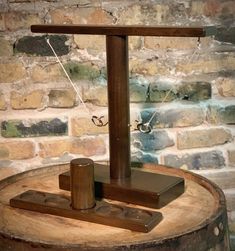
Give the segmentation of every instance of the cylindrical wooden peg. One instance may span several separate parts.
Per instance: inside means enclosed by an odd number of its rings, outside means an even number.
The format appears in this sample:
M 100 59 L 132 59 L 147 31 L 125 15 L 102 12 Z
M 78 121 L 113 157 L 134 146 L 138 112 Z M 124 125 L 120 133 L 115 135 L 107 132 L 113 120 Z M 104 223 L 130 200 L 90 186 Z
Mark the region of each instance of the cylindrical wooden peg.
M 80 158 L 76 159 L 73 159 L 70 163 L 70 168 L 71 176 L 70 174 L 71 194 L 71 198 L 72 208 L 81 210 L 83 209 L 87 209 L 91 208 L 95 206 L 94 179 L 94 164 L 92 160 L 87 158 Z

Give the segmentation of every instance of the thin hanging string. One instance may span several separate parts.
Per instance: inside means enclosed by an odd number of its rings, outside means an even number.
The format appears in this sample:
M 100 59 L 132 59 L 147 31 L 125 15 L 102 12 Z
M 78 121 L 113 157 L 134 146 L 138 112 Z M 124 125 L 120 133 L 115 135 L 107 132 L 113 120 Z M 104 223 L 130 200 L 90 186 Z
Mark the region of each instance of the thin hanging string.
M 91 115 L 90 111 L 89 110 L 83 100 L 79 92 L 78 87 L 74 84 L 64 67 L 62 63 L 58 57 L 57 54 L 54 49 L 50 43 L 49 38 L 46 38 L 46 40 L 47 44 L 48 44 L 57 60 L 64 72 L 70 83 L 76 92 L 80 101 L 84 107 L 87 112 Z
M 108 122 L 104 123 L 103 120 L 104 116 L 100 116 L 100 117 L 93 115 L 91 113 L 87 107 L 80 94 L 77 85 L 74 84 L 67 72 L 59 58 L 53 47 L 50 42 L 48 36 L 46 39 L 47 44 L 48 44 L 57 60 L 64 72 L 67 78 L 72 86 L 76 92 L 80 101 L 88 114 L 91 116 L 91 121 L 92 119 L 93 124 L 99 127 L 105 126 L 109 123 Z
M 137 124 L 137 129 L 142 132 L 145 133 L 150 133 L 152 129 L 151 123 L 153 119 L 154 119 L 158 112 L 158 110 L 156 110 L 152 115 L 148 121 L 144 123 L 141 123 L 143 122 Z M 192 55 L 189 59 L 187 63 L 188 65 L 191 62 L 194 57 L 195 53 L 196 55 L 197 50 L 199 50 L 201 45 L 200 38 L 200 36 L 197 41 L 197 47 L 194 51 Z M 176 81 L 175 80 L 171 87 L 168 91 L 164 97 L 160 104 L 163 104 L 166 100 L 169 95 L 174 88 L 174 83 L 176 83 Z

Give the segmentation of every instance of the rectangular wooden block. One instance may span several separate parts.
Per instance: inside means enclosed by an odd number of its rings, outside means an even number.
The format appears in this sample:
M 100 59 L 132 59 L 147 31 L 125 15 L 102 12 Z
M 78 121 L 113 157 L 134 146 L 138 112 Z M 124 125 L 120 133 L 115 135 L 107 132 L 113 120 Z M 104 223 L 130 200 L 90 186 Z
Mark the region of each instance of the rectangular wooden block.
M 95 163 L 94 169 L 95 177 L 95 193 L 96 197 L 105 198 L 121 201 L 153 208 L 160 208 L 164 206 L 181 195 L 184 191 L 184 179 L 179 177 L 172 176 L 148 172 L 137 169 L 132 169 L 132 174 L 130 178 L 119 180 L 110 179 L 109 168 L 108 166 L 103 165 Z M 66 172 L 59 175 L 59 185 L 60 189 L 66 190 L 70 190 L 70 172 Z
M 123 206 L 124 205 L 115 205 L 102 201 L 96 201 L 95 207 L 91 209 L 81 210 L 75 210 L 71 208 L 71 203 L 70 198 L 55 194 L 48 193 L 31 190 L 29 190 L 15 197 L 10 200 L 10 205 L 14 207 L 32 211 L 70 218 L 85 221 L 106 225 L 123 228 L 135 231 L 144 232 L 148 232 L 156 226 L 162 219 L 162 214 L 158 212 Z

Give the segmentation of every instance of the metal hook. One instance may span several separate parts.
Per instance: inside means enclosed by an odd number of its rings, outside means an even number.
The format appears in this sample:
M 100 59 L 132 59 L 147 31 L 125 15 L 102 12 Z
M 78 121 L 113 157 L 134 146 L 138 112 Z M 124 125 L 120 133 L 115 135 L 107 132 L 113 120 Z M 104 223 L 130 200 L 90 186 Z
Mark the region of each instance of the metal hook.
M 96 116 L 92 116 L 92 121 L 95 126 L 100 127 L 106 126 L 108 123 L 109 122 L 104 123 L 102 119 L 105 117 L 103 116 L 98 117 Z
M 141 123 L 143 122 L 137 124 L 137 128 L 140 132 L 145 133 L 150 133 L 152 131 L 152 127 L 151 127 L 150 123 Z

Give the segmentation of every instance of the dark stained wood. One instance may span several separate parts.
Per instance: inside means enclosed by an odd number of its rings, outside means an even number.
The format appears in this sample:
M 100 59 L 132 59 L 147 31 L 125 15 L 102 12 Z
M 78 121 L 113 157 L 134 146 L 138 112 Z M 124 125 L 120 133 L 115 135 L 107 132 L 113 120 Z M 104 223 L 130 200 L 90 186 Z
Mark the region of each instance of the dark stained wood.
M 96 197 L 105 198 L 121 201 L 153 208 L 160 208 L 166 205 L 166 204 L 180 196 L 184 191 L 184 179 L 180 177 L 149 172 L 133 168 L 131 177 L 126 179 L 118 180 L 110 178 L 109 167 L 107 166 L 95 163 L 95 193 Z M 59 185 L 60 189 L 70 190 L 70 172 L 66 172 L 59 175 Z
M 54 165 L 29 171 L 15 175 L 0 181 L 0 250 L 7 251 L 105 251 L 121 250 L 152 251 L 154 250 L 163 251 L 229 251 L 228 231 L 227 224 L 226 204 L 224 196 L 220 188 L 206 179 L 198 175 L 186 171 L 153 164 L 144 164 L 144 170 L 167 175 L 176 175 L 185 179 L 186 185 L 186 191 L 177 199 L 159 210 L 164 217 L 158 226 L 154 228 L 148 233 L 140 233 L 118 228 L 55 216 L 9 207 L 9 200 L 18 194 L 28 190 L 36 190 L 58 194 L 65 198 L 69 196 L 69 192 L 59 190 L 57 186 L 57 177 L 59 173 L 69 169 L 69 164 Z M 116 202 L 115 205 L 124 205 L 126 204 Z M 0 170 L 0 178 L 2 171 L 4 170 Z
M 96 201 L 96 206 L 90 209 L 84 210 L 75 210 L 71 208 L 70 204 L 70 198 L 54 194 L 36 191 L 32 190 L 29 190 L 15 197 L 10 200 L 10 205 L 13 207 L 54 215 L 85 221 L 116 227 L 127 229 L 134 231 L 143 232 L 148 232 L 154 228 L 162 219 L 162 214 L 158 212 L 147 210 L 133 208 L 120 205 L 113 205 L 109 203 L 102 201 Z
M 142 26 L 138 25 L 134 26 L 127 25 L 123 26 L 113 25 L 31 25 L 31 31 L 37 33 L 51 33 L 74 34 L 84 34 L 103 35 L 107 35 L 130 36 L 156 36 L 179 37 L 202 37 L 214 35 L 216 34 L 216 28 L 212 26 L 204 27 L 179 27 L 175 26 L 171 27 L 165 26 Z
M 70 164 L 70 172 L 71 174 L 70 176 L 71 204 L 74 209 L 86 209 L 93 208 L 95 205 L 94 179 L 94 164 L 92 160 L 91 159 L 83 158 L 79 158 L 77 159 L 73 159 Z
M 120 179 L 130 177 L 131 173 L 130 166 L 130 134 L 129 89 L 128 55 L 128 36 L 106 36 L 107 65 L 108 91 L 109 122 L 109 132 L 110 176 L 113 179 Z

